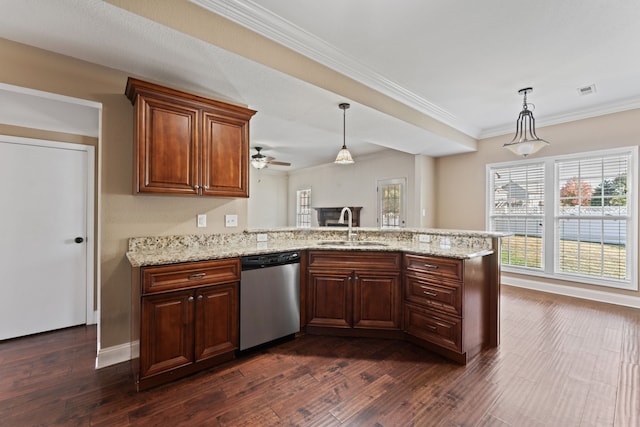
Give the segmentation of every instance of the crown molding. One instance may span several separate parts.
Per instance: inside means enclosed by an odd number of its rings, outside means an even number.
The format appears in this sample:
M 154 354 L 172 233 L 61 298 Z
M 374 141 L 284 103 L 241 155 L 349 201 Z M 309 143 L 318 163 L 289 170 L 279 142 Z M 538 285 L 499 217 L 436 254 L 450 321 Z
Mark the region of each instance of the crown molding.
M 426 99 L 385 77 L 341 51 L 341 50 L 264 8 L 255 2 L 248 0 L 188 0 L 192 3 L 232 21 L 348 77 L 353 79 L 379 92 L 470 136 L 476 138 L 480 133 L 480 128 L 466 123 L 448 111 L 432 103 Z
M 536 125 L 537 129 L 548 126 L 601 116 L 640 108 L 640 98 L 633 97 L 605 104 L 602 104 L 588 108 L 569 112 L 561 113 L 551 116 L 536 118 Z M 478 138 L 482 139 L 509 134 L 515 133 L 515 121 L 516 117 L 514 114 L 514 126 L 502 126 L 485 129 L 479 133 Z
M 363 63 L 354 59 L 337 48 L 250 0 L 188 0 L 200 7 L 225 18 L 315 61 L 331 69 L 355 80 L 391 98 L 476 139 L 480 139 L 509 134 L 515 131 L 515 126 L 503 125 L 484 129 L 468 123 L 446 110 L 432 103 L 426 99 L 376 72 Z M 633 109 L 640 108 L 640 98 L 629 98 L 625 100 L 535 119 L 539 128 Z

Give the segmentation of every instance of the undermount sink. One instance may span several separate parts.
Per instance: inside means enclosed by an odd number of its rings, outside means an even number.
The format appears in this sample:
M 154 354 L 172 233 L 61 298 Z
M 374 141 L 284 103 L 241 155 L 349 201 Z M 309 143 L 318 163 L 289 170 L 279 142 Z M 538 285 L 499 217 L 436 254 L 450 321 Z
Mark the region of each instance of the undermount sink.
M 355 246 L 353 247 L 360 246 L 388 246 L 388 244 L 380 242 L 370 241 L 322 241 L 317 243 L 318 245 L 327 246 Z

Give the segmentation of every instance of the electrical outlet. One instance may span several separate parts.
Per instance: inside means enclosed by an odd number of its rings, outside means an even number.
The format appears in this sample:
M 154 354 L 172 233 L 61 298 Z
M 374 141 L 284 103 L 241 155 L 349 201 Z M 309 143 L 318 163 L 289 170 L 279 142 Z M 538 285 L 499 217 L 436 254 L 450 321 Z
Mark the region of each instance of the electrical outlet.
M 268 240 L 268 236 L 267 234 L 259 233 L 261 234 L 257 234 L 257 242 L 267 242 Z
M 234 214 L 228 214 L 230 215 L 225 215 L 225 226 L 228 227 L 237 227 L 238 225 L 238 215 Z
M 431 239 L 431 236 L 426 234 L 420 234 L 418 237 L 419 242 L 422 243 L 430 243 Z
M 202 228 L 207 226 L 207 215 L 205 214 L 201 214 L 197 215 L 197 226 L 198 228 Z
M 451 249 L 451 242 L 450 238 L 446 237 L 443 237 L 440 241 L 440 248 L 445 249 Z

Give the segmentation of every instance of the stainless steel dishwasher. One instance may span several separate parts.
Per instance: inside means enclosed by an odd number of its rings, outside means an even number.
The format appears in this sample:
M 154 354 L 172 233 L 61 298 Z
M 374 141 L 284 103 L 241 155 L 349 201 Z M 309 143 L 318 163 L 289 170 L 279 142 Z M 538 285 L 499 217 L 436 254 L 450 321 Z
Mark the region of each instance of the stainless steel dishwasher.
M 294 334 L 300 330 L 300 253 L 296 251 L 242 257 L 242 267 L 240 291 L 240 351 L 281 338 Z

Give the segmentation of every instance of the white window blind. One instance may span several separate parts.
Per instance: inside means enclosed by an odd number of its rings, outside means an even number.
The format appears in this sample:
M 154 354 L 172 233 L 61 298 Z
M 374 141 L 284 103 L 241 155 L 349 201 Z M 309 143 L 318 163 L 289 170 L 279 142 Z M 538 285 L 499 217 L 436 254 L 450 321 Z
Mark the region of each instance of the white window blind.
M 544 268 L 544 236 L 543 229 L 545 220 L 544 213 L 545 184 L 544 180 L 545 166 L 541 163 L 537 163 L 491 169 L 491 187 L 493 191 L 490 215 L 492 230 L 513 233 L 512 237 L 502 239 L 502 264 L 538 269 Z
M 620 280 L 629 280 L 627 261 L 628 224 L 629 218 L 627 183 L 630 161 L 628 154 L 573 160 L 560 160 L 556 162 L 557 189 L 556 222 L 557 247 L 555 263 L 557 271 L 573 275 L 588 276 Z
M 530 159 L 487 166 L 487 216 L 489 230 L 512 233 L 511 237 L 502 239 L 501 265 L 508 271 L 626 289 L 638 289 L 636 264 L 638 224 L 637 184 L 638 147 L 631 147 L 537 159 Z

